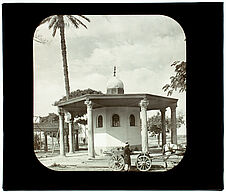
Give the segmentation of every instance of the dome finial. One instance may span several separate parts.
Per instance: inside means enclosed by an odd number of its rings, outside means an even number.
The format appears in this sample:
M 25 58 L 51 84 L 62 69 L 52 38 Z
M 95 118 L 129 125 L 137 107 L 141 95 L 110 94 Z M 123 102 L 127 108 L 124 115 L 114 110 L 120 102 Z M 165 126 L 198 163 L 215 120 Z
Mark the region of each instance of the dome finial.
M 116 74 L 116 66 L 114 66 L 114 75 L 113 75 L 115 78 Z
M 107 83 L 107 94 L 124 94 L 124 87 L 123 82 L 116 77 L 116 66 L 114 66 L 113 77 L 109 79 L 109 81 Z

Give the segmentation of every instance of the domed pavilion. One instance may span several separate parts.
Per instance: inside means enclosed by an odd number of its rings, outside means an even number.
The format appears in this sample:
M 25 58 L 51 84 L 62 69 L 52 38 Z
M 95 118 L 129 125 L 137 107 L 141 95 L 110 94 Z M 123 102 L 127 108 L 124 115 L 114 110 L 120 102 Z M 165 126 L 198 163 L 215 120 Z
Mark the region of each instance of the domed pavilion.
M 70 152 L 73 153 L 73 143 L 72 120 L 74 115 L 83 113 L 87 113 L 88 135 L 88 154 L 90 158 L 94 158 L 97 155 L 101 155 L 105 151 L 118 147 L 123 147 L 127 141 L 130 143 L 131 148 L 148 152 L 148 141 L 147 118 L 147 110 L 160 110 L 162 123 L 162 145 L 166 144 L 165 110 L 169 107 L 171 110 L 171 143 L 177 144 L 176 119 L 176 115 L 177 99 L 148 94 L 124 94 L 124 85 L 122 81 L 116 77 L 116 69 L 114 66 L 114 73 L 107 83 L 107 89 L 106 94 L 88 94 L 57 103 L 59 115 L 60 145 L 60 154 L 65 156 L 64 143 L 64 113 L 71 113 L 71 121 L 69 121 L 69 138 Z

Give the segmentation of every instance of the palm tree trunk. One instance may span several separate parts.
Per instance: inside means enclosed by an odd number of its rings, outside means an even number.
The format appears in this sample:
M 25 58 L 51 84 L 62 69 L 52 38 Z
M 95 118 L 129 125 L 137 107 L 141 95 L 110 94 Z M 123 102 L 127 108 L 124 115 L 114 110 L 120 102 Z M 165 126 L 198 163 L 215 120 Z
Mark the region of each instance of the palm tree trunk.
M 67 100 L 69 99 L 70 89 L 69 85 L 68 68 L 67 61 L 66 44 L 65 39 L 64 26 L 65 28 L 64 24 L 63 15 L 59 15 L 58 18 L 59 16 L 60 28 L 61 44 L 62 57 L 63 59 L 63 64 L 64 76 L 65 82 L 66 96 Z

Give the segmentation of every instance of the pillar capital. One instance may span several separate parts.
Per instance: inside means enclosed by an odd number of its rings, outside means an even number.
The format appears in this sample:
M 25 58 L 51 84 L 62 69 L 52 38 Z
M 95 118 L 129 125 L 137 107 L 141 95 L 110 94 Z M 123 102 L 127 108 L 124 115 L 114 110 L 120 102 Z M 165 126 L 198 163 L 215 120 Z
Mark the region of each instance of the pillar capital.
M 88 100 L 87 100 L 83 103 L 87 105 L 87 109 L 92 109 L 93 103 L 92 105 L 92 101 Z
M 177 106 L 176 102 L 175 104 L 171 105 L 170 108 L 172 111 L 175 111 Z
M 149 106 L 149 101 L 145 98 L 144 99 L 140 101 L 139 105 L 141 108 L 142 109 L 148 110 L 147 109 L 148 104 Z
M 64 115 L 64 111 L 63 108 L 59 107 L 58 108 L 58 113 L 61 117 L 62 116 Z
M 64 111 L 65 113 L 66 122 L 69 123 L 73 122 L 74 117 L 73 113 L 68 111 Z
M 69 112 L 71 116 L 70 121 L 71 122 L 75 121 L 74 120 L 75 114 L 71 112 Z
M 166 108 L 161 108 L 160 111 L 161 113 L 165 113 L 166 112 Z

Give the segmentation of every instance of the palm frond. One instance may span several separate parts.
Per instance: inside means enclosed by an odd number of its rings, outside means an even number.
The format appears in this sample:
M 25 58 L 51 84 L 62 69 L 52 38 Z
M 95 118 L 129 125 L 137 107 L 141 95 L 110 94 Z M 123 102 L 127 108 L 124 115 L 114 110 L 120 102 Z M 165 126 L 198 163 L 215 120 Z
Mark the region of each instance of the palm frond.
M 78 19 L 76 17 L 77 22 L 87 29 L 87 26 Z
M 78 28 L 78 24 L 79 25 L 76 19 L 77 18 L 75 18 L 70 15 L 65 15 L 68 17 L 69 21 L 71 21 L 72 24 L 77 28 Z
M 48 17 L 43 20 L 42 21 L 40 24 L 40 25 L 50 21 L 52 17 L 53 16 L 50 16 Z
M 90 21 L 91 20 L 83 15 L 77 15 L 88 21 L 89 23 Z
M 71 15 L 67 15 L 67 16 L 71 22 L 72 24 L 73 22 L 73 24 L 76 28 L 80 27 L 78 26 L 81 25 L 87 29 L 87 26 L 81 21 L 77 18 Z M 88 21 L 90 22 L 91 21 L 87 18 L 83 16 L 82 18 L 84 18 Z
M 52 16 L 51 20 L 48 22 L 50 22 L 48 27 L 49 27 L 50 30 L 57 21 L 58 20 L 58 16 L 56 15 L 55 15 L 53 16 Z
M 58 28 L 59 28 L 59 20 L 57 20 L 53 28 L 53 31 L 52 36 L 54 37 Z

